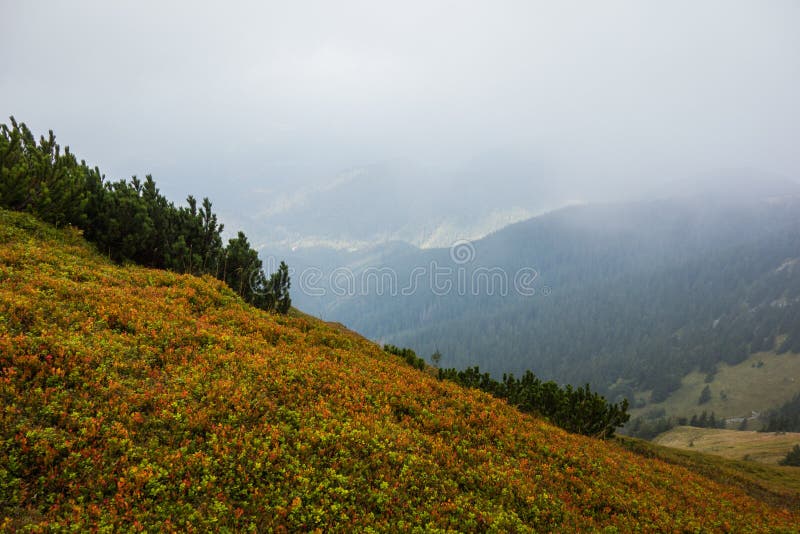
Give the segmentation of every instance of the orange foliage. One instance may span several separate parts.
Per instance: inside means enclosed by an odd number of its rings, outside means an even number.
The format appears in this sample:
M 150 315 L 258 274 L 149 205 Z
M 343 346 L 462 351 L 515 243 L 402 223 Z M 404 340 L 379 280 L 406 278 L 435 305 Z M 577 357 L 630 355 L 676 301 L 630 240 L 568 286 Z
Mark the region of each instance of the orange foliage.
M 287 531 L 320 529 L 405 531 L 419 525 L 427 530 L 494 531 L 673 531 L 677 532 L 795 530 L 799 515 L 753 500 L 737 487 L 718 484 L 681 468 L 628 453 L 617 445 L 567 433 L 478 391 L 443 382 L 406 365 L 363 338 L 312 319 L 271 315 L 247 306 L 219 281 L 108 263 L 72 232 L 54 230 L 23 214 L 0 213 L 0 528 L 12 529 L 26 525 L 41 532 L 55 526 L 85 530 L 108 526 L 125 529 L 188 531 L 223 530 Z

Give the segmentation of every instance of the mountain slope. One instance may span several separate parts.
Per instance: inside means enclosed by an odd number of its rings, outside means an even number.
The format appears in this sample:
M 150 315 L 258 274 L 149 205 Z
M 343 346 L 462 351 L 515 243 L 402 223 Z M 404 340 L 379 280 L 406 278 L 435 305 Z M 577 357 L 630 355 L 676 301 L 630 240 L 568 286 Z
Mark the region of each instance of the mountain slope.
M 308 318 L 274 316 L 247 306 L 219 281 L 142 268 L 114 266 L 97 254 L 74 232 L 54 230 L 25 215 L 0 211 L 0 526 L 86 530 L 94 526 L 184 531 L 223 530 L 409 530 L 418 525 L 428 530 L 569 531 L 616 527 L 624 531 L 649 530 L 792 531 L 800 516 L 746 496 L 742 489 L 710 481 L 683 468 L 629 453 L 618 445 L 569 434 L 479 392 L 460 388 L 408 367 L 359 336 Z
M 414 278 L 414 269 L 450 268 L 450 291 L 436 292 L 426 277 L 415 291 L 380 295 L 372 285 L 344 299 L 330 290 L 327 309 L 306 295 L 297 295 L 297 302 L 314 310 L 324 309 L 325 317 L 340 321 L 374 339 L 409 347 L 426 356 L 438 348 L 444 354 L 443 365 L 461 367 L 476 365 L 497 375 L 531 369 L 544 378 L 573 383 L 587 382 L 613 396 L 633 397 L 633 391 L 653 390 L 657 402 L 679 387 L 681 377 L 696 368 L 712 374 L 720 361 L 734 365 L 756 351 L 800 351 L 800 195 L 756 196 L 732 195 L 728 198 L 691 197 L 625 204 L 577 206 L 515 224 L 470 245 L 468 262 L 455 262 L 450 250 L 406 251 L 384 257 L 378 267 L 391 269 L 402 287 Z M 532 296 L 517 290 L 515 275 L 527 269 L 536 270 Z M 486 284 L 487 269 L 505 279 L 506 296 L 495 283 L 493 293 Z M 357 283 L 365 279 L 363 266 L 352 268 Z M 466 279 L 465 291 L 458 288 L 458 275 Z

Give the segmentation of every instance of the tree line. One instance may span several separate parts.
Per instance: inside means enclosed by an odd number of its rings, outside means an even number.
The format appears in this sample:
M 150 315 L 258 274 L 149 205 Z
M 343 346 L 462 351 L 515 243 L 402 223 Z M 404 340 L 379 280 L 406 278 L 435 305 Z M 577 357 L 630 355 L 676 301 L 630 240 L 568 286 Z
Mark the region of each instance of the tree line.
M 602 395 L 592 391 L 588 385 L 575 388 L 569 384 L 563 387 L 552 381 L 541 381 L 532 371 L 526 371 L 520 379 L 511 374 L 504 374 L 501 382 L 493 379 L 489 373 L 481 373 L 478 366 L 460 371 L 454 368 L 439 369 L 438 376 L 440 380 L 450 380 L 463 386 L 480 389 L 506 401 L 520 410 L 540 415 L 559 427 L 571 432 L 604 439 L 612 437 L 617 427 L 624 425 L 629 419 L 627 398 L 616 404 L 609 403 Z
M 649 440 L 678 426 L 690 426 L 700 428 L 711 428 L 722 429 L 726 428 L 726 421 L 723 417 L 717 418 L 714 412 L 709 413 L 704 410 L 700 415 L 694 414 L 689 418 L 685 416 L 665 416 L 663 409 L 659 409 L 657 412 L 634 418 L 624 429 L 624 434 L 633 437 Z M 743 419 L 739 425 L 739 430 L 745 430 L 747 426 L 747 419 Z
M 506 401 L 521 411 L 536 414 L 547 419 L 554 424 L 570 432 L 601 438 L 609 438 L 613 436 L 616 428 L 625 424 L 629 419 L 627 399 L 618 404 L 610 404 L 603 396 L 591 391 L 588 384 L 582 387 L 574 388 L 570 385 L 562 387 L 551 381 L 543 382 L 530 371 L 526 371 L 519 380 L 513 374 L 503 375 L 502 381 L 494 380 L 489 373 L 482 373 L 476 365 L 462 371 L 452 368 L 438 370 L 438 379 L 453 381 L 461 386 L 479 389 Z M 385 351 L 401 358 L 414 368 L 425 369 L 426 363 L 411 349 L 388 344 L 383 346 Z M 437 350 L 431 360 L 438 364 L 442 354 Z
M 0 124 L 0 208 L 29 212 L 46 222 L 59 226 L 71 225 L 82 230 L 87 240 L 95 244 L 99 251 L 118 263 L 131 262 L 150 267 L 197 275 L 210 275 L 223 281 L 247 302 L 262 309 L 287 313 L 291 305 L 288 267 L 283 261 L 276 272 L 266 276 L 262 262 L 242 231 L 223 244 L 222 232 L 225 225 L 220 224 L 208 197 L 199 202 L 192 196 L 188 196 L 186 206 L 177 206 L 162 195 L 150 174 L 142 181 L 135 176 L 129 180 L 109 181 L 96 167 L 91 167 L 71 153 L 68 147 L 61 149 L 52 131 L 37 140 L 28 127 L 11 117 L 10 125 Z
M 416 355 L 414 350 L 407 348 L 401 348 L 387 343 L 384 347 L 384 351 L 399 357 L 403 359 L 408 364 L 416 369 L 423 370 L 426 366 L 425 361 Z
M 800 394 L 797 394 L 789 401 L 780 407 L 766 414 L 767 421 L 762 430 L 765 432 L 800 432 Z

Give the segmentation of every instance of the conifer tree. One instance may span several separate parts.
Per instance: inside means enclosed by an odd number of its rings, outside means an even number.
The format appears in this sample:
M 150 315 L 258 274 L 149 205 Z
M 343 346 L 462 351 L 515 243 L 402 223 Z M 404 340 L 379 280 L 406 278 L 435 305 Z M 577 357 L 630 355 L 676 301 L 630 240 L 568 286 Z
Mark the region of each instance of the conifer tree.
M 785 458 L 780 461 L 780 465 L 793 466 L 800 466 L 800 445 L 795 445 L 792 450 L 788 452 Z
M 706 385 L 703 389 L 699 397 L 698 401 L 698 405 L 702 405 L 710 401 L 712 396 L 711 393 L 709 385 Z
M 270 281 L 270 286 L 274 301 L 275 310 L 283 314 L 288 313 L 291 306 L 291 299 L 289 294 L 290 284 L 288 265 L 283 261 L 281 261 L 278 270 L 272 274 Z
M 223 280 L 246 301 L 251 303 L 255 300 L 258 293 L 263 292 L 261 269 L 262 263 L 258 256 L 256 251 L 252 249 L 244 233 L 239 231 L 236 238 L 230 239 L 225 250 L 223 272 Z

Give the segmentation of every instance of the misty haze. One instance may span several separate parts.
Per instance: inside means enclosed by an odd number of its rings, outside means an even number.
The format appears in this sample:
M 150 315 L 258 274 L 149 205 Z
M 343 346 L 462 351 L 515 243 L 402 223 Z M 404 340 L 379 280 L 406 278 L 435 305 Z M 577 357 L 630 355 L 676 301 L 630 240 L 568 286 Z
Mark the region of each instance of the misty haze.
M 23 2 L 0 0 L 0 398 L 0 530 L 64 528 L 202 531 L 686 531 L 794 531 L 800 520 L 800 7 L 795 1 L 425 2 Z

